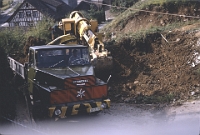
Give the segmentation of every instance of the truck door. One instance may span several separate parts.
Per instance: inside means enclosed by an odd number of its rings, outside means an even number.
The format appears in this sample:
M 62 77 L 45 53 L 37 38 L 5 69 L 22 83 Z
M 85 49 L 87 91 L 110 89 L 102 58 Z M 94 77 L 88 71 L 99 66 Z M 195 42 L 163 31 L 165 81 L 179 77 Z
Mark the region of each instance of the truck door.
M 34 52 L 35 51 L 31 50 L 29 52 L 29 59 L 28 74 L 28 82 L 29 86 L 28 89 L 30 93 L 33 93 L 33 85 L 36 72 L 35 68 L 34 59 Z

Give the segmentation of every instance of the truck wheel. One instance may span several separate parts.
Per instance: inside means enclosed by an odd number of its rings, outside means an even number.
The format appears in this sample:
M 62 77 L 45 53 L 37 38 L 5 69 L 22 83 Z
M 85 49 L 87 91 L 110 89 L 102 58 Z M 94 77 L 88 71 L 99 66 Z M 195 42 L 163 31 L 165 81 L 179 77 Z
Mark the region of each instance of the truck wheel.
M 32 114 L 33 118 L 36 122 L 42 120 L 46 119 L 46 114 L 45 116 L 46 113 L 44 112 L 46 112 L 44 108 L 45 107 L 43 107 L 39 105 L 33 105 L 32 108 Z

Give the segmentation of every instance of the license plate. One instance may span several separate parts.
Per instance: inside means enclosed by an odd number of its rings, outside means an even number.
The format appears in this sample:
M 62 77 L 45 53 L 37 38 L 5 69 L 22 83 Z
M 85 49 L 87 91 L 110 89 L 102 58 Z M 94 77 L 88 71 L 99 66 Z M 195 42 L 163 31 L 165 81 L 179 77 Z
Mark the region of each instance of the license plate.
M 91 108 L 90 110 L 91 114 L 93 112 L 100 111 L 100 107 L 95 107 L 97 108 Z

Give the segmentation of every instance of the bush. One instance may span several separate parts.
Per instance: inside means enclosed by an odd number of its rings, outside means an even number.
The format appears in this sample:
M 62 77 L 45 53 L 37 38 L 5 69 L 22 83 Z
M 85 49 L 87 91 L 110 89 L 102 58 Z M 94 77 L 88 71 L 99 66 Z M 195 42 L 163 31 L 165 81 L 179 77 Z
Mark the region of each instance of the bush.
M 11 30 L 9 29 L 2 30 L 0 34 L 0 47 L 2 47 L 5 51 L 6 53 L 17 52 L 21 50 L 22 50 L 24 41 L 25 39 L 25 34 L 23 34 L 22 30 L 19 29 L 19 28 L 15 28 Z
M 95 9 L 97 8 L 93 5 L 90 5 L 90 10 L 86 11 L 80 11 L 83 15 L 85 19 L 86 17 L 89 21 L 90 19 L 97 20 L 99 24 L 100 23 L 102 23 L 100 22 L 105 21 L 105 10 L 104 12 L 103 8 Z

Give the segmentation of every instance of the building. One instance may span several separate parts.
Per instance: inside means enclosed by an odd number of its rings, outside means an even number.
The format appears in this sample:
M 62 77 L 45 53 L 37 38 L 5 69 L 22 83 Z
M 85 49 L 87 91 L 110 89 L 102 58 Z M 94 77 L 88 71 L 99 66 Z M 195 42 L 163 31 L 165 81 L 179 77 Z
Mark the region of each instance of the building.
M 6 22 L 9 24 L 9 27 L 13 27 L 17 26 L 22 27 L 26 27 L 35 26 L 37 22 L 41 20 L 45 15 L 52 17 L 53 19 L 57 21 L 66 16 L 66 14 L 67 14 L 72 11 L 72 7 L 71 7 L 65 3 L 61 0 L 24 0 L 22 3 L 16 10 L 12 15 L 11 18 L 10 16 Z

